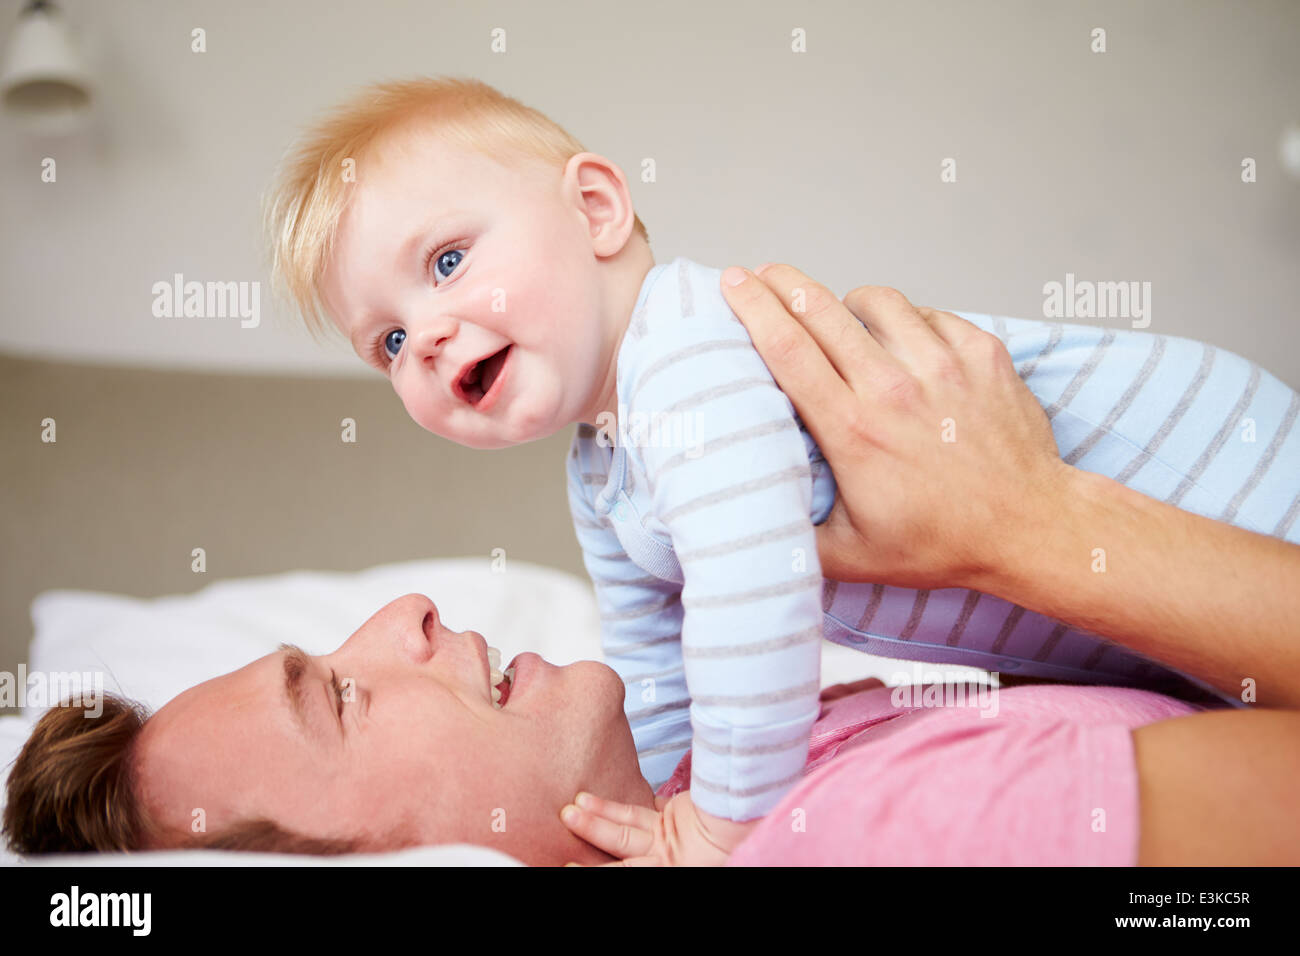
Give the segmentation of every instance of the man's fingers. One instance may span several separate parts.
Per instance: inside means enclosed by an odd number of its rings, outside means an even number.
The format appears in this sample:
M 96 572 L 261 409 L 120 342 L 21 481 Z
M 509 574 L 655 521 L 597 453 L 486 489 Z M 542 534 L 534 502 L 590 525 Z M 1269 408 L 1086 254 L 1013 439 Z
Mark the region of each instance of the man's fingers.
M 875 568 L 865 565 L 860 556 L 865 545 L 853 527 L 841 500 L 837 499 L 831 514 L 825 522 L 815 528 L 821 570 L 824 576 L 832 580 L 848 582 L 863 582 L 872 581 Z
M 896 364 L 894 360 L 864 326 L 832 292 L 794 267 L 786 264 L 773 264 L 764 268 L 760 277 L 786 308 L 810 334 L 842 379 L 855 389 L 860 382 L 873 378 L 881 363 Z
M 950 312 L 917 305 L 916 310 L 936 334 L 953 348 L 959 352 L 973 347 L 985 337 L 996 338 L 965 319 Z
M 850 291 L 844 298 L 844 306 L 866 326 L 887 352 L 910 370 L 929 369 L 949 358 L 950 346 L 937 333 L 903 294 L 896 289 L 880 286 L 861 286 Z
M 836 420 L 834 412 L 852 399 L 851 392 L 818 344 L 800 322 L 792 317 L 775 293 L 762 281 L 746 271 L 744 280 L 736 286 L 728 286 L 724 278 L 721 289 L 730 306 L 747 330 L 758 351 L 778 385 L 791 401 L 817 441 L 821 440 L 814 424 L 819 421 Z
M 962 317 L 946 311 L 919 307 L 918 311 L 939 336 L 949 343 L 960 364 L 967 373 L 972 373 L 981 378 L 993 374 L 1004 374 L 1008 371 L 1014 372 L 1014 364 L 1005 342 L 995 334 L 984 330 Z

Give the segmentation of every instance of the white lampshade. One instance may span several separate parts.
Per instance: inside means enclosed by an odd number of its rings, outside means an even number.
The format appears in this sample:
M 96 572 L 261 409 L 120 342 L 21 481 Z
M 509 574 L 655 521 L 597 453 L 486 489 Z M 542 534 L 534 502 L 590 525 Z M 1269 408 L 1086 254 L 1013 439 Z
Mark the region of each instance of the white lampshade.
M 1284 130 L 1279 145 L 1279 155 L 1282 167 L 1291 177 L 1300 180 L 1300 123 L 1291 123 Z
M 0 100 L 7 111 L 37 120 L 68 118 L 84 113 L 92 98 L 90 77 L 71 39 L 61 13 L 47 0 L 31 0 L 24 9 L 10 39 L 0 71 Z

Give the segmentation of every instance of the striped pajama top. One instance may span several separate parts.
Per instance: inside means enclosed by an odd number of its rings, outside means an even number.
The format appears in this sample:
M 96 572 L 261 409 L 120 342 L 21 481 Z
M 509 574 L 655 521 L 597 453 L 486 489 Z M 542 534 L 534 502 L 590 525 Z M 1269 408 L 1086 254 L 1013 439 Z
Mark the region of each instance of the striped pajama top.
M 692 751 L 691 799 L 705 812 L 738 821 L 762 816 L 798 782 L 808 753 L 809 731 L 819 716 L 821 638 L 885 657 L 974 666 L 1017 675 L 1185 692 L 1204 686 L 1103 638 L 978 592 L 956 589 L 919 590 L 822 579 L 813 528 L 827 517 L 836 492 L 830 469 L 719 291 L 720 271 L 679 258 L 648 271 L 617 358 L 618 421 L 578 426 L 568 457 L 568 492 L 576 533 L 596 589 L 605 660 L 626 682 L 625 707 L 644 776 L 656 788 L 670 777 L 687 749 Z M 1300 397 L 1266 371 L 1234 354 L 1191 340 L 1132 331 L 957 313 L 1005 342 L 1021 377 L 1045 409 L 1064 460 L 1184 509 L 1291 541 L 1300 538 L 1300 429 L 1294 429 Z

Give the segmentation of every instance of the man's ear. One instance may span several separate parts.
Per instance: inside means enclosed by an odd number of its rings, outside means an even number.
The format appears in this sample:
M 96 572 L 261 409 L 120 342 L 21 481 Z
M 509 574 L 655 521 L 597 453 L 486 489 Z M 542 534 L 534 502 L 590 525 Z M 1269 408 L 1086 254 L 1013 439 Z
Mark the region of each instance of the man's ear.
M 594 253 L 603 257 L 616 255 L 625 246 L 635 226 L 636 216 L 625 176 L 617 164 L 599 154 L 584 152 L 572 156 L 566 164 L 563 179 L 566 198 L 578 208 L 588 220 Z

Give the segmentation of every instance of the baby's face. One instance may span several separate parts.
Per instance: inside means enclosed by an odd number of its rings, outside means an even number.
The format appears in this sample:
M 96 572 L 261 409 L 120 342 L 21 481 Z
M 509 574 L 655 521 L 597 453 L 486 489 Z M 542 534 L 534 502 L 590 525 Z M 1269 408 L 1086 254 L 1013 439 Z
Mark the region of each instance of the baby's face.
M 419 132 L 392 137 L 357 164 L 355 191 L 340 223 L 333 254 L 322 279 L 321 294 L 328 311 L 362 358 L 388 376 L 411 417 L 426 430 L 473 448 L 496 448 L 541 438 L 592 415 L 604 377 L 601 278 L 580 201 L 565 194 L 562 172 L 534 165 L 509 167 Z

